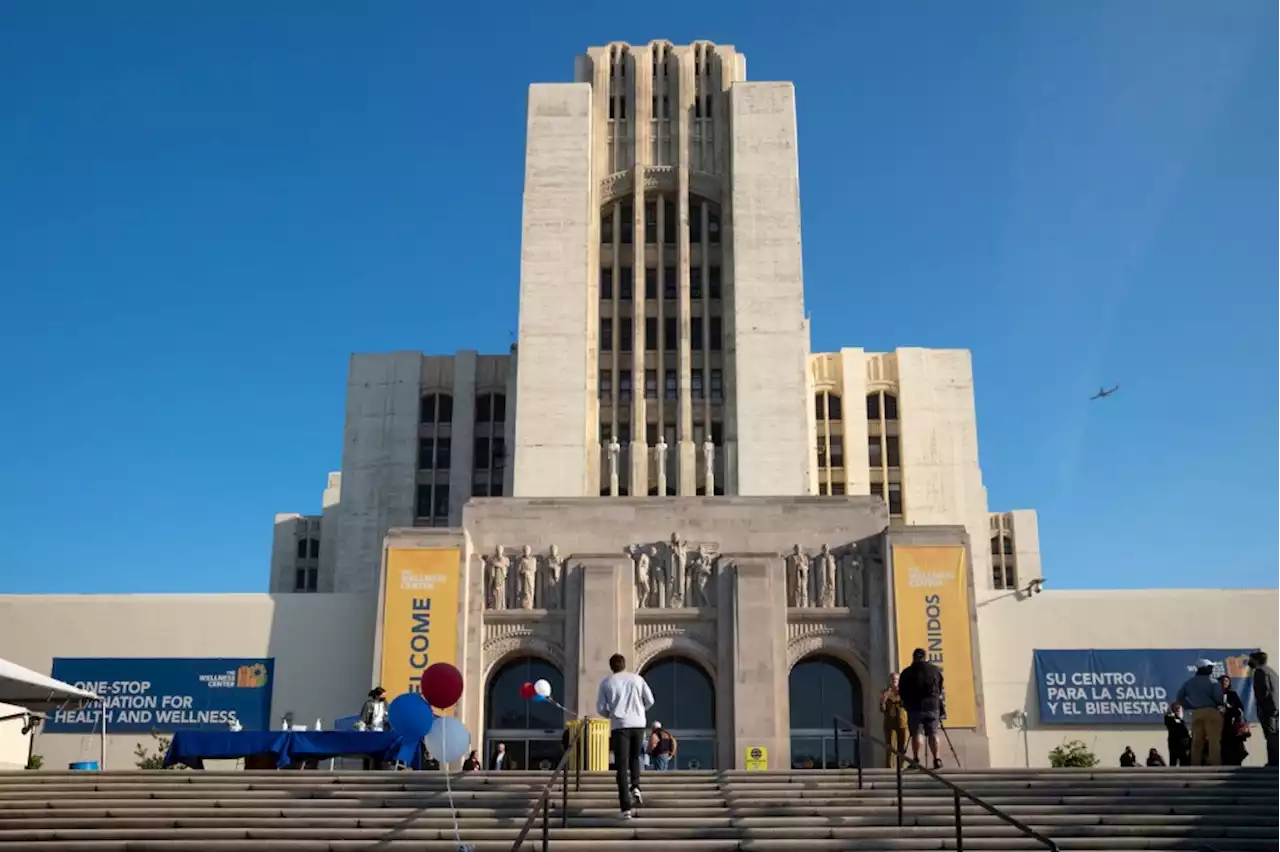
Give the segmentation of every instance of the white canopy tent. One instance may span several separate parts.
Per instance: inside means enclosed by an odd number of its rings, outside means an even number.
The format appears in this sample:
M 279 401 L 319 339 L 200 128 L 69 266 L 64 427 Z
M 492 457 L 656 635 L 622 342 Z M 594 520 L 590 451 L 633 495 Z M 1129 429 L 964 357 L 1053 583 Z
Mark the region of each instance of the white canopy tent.
M 24 713 L 0 715 L 0 721 L 22 717 L 27 722 L 23 732 L 27 733 L 34 724 L 33 719 L 43 719 L 45 711 L 73 702 L 85 702 L 100 701 L 99 696 L 94 693 L 42 674 L 7 660 L 0 658 L 0 705 L 9 705 L 24 708 Z M 106 722 L 104 712 L 102 716 L 100 768 L 105 769 Z

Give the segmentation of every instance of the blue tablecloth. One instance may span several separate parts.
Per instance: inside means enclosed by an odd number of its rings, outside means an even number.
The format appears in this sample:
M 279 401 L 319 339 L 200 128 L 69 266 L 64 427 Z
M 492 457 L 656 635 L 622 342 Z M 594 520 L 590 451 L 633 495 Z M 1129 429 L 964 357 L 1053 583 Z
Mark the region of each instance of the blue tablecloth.
M 283 767 L 306 760 L 321 760 L 342 756 L 366 756 L 386 762 L 398 761 L 420 768 L 420 751 L 416 740 L 405 740 L 394 732 L 318 731 L 301 731 L 227 732 L 175 732 L 164 760 L 165 767 L 182 764 L 194 769 L 202 769 L 204 759 L 231 759 L 262 755 L 275 755 L 277 766 Z

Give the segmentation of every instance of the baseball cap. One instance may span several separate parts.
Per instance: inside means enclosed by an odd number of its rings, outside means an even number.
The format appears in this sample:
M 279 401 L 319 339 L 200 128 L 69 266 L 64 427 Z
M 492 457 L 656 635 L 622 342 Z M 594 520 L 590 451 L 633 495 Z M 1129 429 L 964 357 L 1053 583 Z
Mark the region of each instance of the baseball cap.
M 1202 658 L 1197 661 L 1196 666 L 1198 668 L 1211 668 L 1215 665 L 1213 661 L 1203 658 Z
M 657 729 L 661 728 L 661 722 L 655 720 L 652 724 L 652 728 L 656 730 Z

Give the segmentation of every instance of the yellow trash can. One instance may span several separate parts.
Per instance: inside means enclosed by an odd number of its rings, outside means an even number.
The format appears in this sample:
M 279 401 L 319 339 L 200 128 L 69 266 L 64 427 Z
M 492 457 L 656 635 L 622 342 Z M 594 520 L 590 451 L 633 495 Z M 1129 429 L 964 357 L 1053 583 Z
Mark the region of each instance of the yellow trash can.
M 588 719 L 588 748 L 586 768 L 590 771 L 609 771 L 609 753 L 610 725 L 608 719 Z

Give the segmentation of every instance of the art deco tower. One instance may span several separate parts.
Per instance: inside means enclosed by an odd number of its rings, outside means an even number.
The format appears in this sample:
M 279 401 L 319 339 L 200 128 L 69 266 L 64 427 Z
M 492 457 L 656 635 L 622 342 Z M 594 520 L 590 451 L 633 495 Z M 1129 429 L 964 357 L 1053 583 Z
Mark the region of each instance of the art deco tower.
M 745 57 L 729 47 L 700 42 L 683 47 L 658 40 L 640 48 L 620 43 L 591 49 L 576 61 L 575 83 L 532 85 L 529 96 L 523 220 L 513 496 L 658 495 L 661 482 L 667 494 L 800 495 L 809 493 L 806 369 L 808 330 L 804 316 L 795 99 L 791 83 L 747 83 Z

